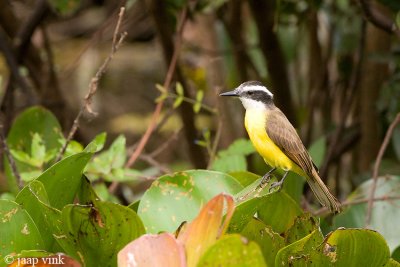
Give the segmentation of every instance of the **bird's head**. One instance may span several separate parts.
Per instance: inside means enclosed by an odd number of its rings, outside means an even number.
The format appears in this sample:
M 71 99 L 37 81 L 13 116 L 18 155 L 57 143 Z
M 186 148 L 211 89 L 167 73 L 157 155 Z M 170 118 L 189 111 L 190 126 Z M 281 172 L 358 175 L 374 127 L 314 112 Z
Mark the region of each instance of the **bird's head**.
M 269 108 L 273 106 L 273 95 L 261 82 L 255 81 L 249 81 L 243 83 L 238 87 L 232 91 L 221 93 L 220 96 L 232 96 L 239 97 L 245 109 L 252 109 L 256 108 L 261 109 L 265 109 Z

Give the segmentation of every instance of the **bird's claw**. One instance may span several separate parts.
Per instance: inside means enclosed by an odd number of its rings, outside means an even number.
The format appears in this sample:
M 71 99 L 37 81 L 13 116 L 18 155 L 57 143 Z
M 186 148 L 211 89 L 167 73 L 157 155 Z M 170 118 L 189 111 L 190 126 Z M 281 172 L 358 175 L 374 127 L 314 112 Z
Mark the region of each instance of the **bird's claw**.
M 271 178 L 271 174 L 267 174 L 269 175 L 264 175 L 261 180 L 260 185 L 260 187 L 264 187 L 270 180 Z
M 281 191 L 282 187 L 282 181 L 279 182 L 273 182 L 270 187 L 269 189 L 269 193 L 271 193 L 271 191 L 277 187 L 279 188 L 275 191 L 277 192 Z

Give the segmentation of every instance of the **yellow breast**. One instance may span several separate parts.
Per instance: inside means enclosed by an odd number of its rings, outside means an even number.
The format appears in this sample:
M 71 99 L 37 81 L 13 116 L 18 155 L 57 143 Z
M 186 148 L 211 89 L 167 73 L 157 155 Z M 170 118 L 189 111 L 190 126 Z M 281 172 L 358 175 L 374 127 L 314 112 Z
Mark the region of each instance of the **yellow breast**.
M 266 131 L 266 125 L 268 118 L 268 111 L 255 109 L 247 109 L 245 117 L 245 126 L 251 141 L 258 152 L 264 159 L 266 163 L 272 167 L 280 168 L 286 170 L 293 170 L 293 166 L 296 170 L 297 165 L 284 154 L 274 143 L 269 137 Z

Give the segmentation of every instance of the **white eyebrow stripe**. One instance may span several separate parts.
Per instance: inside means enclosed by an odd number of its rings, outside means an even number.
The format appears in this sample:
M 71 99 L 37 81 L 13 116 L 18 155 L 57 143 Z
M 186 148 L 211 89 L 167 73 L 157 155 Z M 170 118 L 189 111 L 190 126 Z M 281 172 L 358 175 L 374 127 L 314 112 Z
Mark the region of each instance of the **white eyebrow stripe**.
M 248 86 L 244 86 L 243 91 L 262 91 L 266 93 L 272 97 L 273 97 L 273 95 L 266 87 L 257 85 L 250 85 L 252 86 L 246 85 Z

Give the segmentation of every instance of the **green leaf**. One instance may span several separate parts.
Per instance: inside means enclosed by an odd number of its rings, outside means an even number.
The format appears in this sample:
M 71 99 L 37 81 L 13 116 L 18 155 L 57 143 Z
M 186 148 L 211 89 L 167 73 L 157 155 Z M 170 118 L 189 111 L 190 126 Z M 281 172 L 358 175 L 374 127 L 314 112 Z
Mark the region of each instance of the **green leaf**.
M 162 85 L 157 83 L 155 86 L 157 90 L 161 93 L 166 93 L 167 91 L 167 89 Z
M 238 171 L 234 172 L 230 172 L 229 174 L 233 177 L 244 187 L 246 187 L 250 185 L 255 181 L 260 179 L 260 176 L 256 174 L 246 171 Z
M 45 205 L 49 205 L 47 193 L 44 186 L 40 181 L 34 180 L 23 188 L 17 196 L 15 201 L 19 204 L 29 213 L 33 220 L 35 222 L 44 242 L 44 246 L 43 249 L 50 251 L 53 246 L 55 241 L 53 236 L 46 223 L 39 201 L 45 204 Z
M 386 176 L 384 177 L 379 177 L 377 181 L 377 185 L 375 193 L 375 198 L 382 198 L 382 201 L 375 201 L 372 210 L 370 228 L 379 232 L 384 236 L 389 246 L 391 251 L 400 245 L 400 231 L 393 231 L 398 228 L 398 223 L 400 220 L 400 200 L 390 199 L 390 197 L 397 197 L 398 194 L 395 188 L 400 188 L 400 176 Z M 333 222 L 335 228 L 342 227 L 364 227 L 365 223 L 367 207 L 367 203 L 358 204 L 352 205 L 341 213 L 335 216 Z M 370 191 L 372 184 L 372 180 L 368 180 L 359 186 L 348 199 L 348 201 L 353 201 L 359 199 L 365 199 L 370 197 Z
M 0 266 L 7 266 L 3 260 L 5 257 L 11 254 L 17 254 L 24 250 L 35 250 L 44 248 L 43 240 L 34 222 L 27 212 L 19 205 L 12 201 L 1 199 L 0 204 Z
M 338 229 L 328 235 L 324 242 L 323 253 L 329 257 L 331 262 L 335 262 L 335 266 L 382 266 L 389 260 L 390 256 L 389 249 L 383 237 L 378 233 L 374 231 L 366 229 Z
M 205 254 L 201 258 L 198 267 L 224 266 L 251 267 L 260 267 L 267 266 L 264 261 L 262 253 L 257 243 L 248 240 L 240 235 L 235 234 L 233 235 L 228 235 L 224 236 L 208 249 Z
M 212 169 L 224 172 L 228 172 L 245 171 L 247 170 L 247 164 L 245 156 L 246 156 L 256 151 L 250 141 L 245 139 L 238 139 L 233 143 L 225 150 L 219 151 L 215 160 L 212 165 Z
M 108 150 L 104 151 L 96 156 L 88 165 L 85 170 L 85 174 L 92 180 L 99 179 L 97 178 L 102 177 L 110 181 L 114 181 L 113 179 L 119 180 L 124 175 L 122 168 L 124 167 L 126 160 L 126 146 L 125 148 L 126 141 L 125 137 L 121 134 L 111 145 Z
M 288 229 L 284 236 L 285 236 L 285 240 L 287 244 L 290 244 L 295 242 L 301 239 L 310 234 L 314 231 L 319 229 L 319 219 L 312 216 L 308 213 L 301 215 L 295 218 L 294 225 Z
M 10 149 L 10 152 L 14 159 L 21 162 L 21 163 L 25 163 L 35 167 L 39 167 L 41 166 L 37 166 L 37 162 L 34 162 L 36 161 L 29 156 L 31 155 L 29 155 L 23 151 L 18 150 Z
M 201 110 L 201 102 L 196 102 L 193 106 L 193 110 L 196 114 L 200 112 L 199 111 Z
M 385 267 L 400 267 L 400 263 L 397 261 L 391 258 L 384 266 Z
M 247 165 L 246 158 L 242 155 L 225 155 L 221 157 L 217 157 L 214 161 L 212 165 L 212 169 L 215 170 L 222 172 L 233 172 L 246 171 L 247 169 Z
M 182 96 L 178 96 L 175 100 L 173 104 L 173 108 L 176 108 L 180 106 L 184 99 Z
M 196 94 L 196 102 L 200 102 L 200 104 L 203 99 L 204 97 L 204 91 L 202 90 L 198 90 Z
M 104 131 L 103 133 L 97 135 L 85 148 L 85 152 L 89 152 L 94 153 L 98 152 L 103 149 L 106 139 L 107 135 Z
M 305 178 L 293 172 L 289 172 L 285 180 L 282 191 L 288 194 L 292 199 L 296 201 L 296 203 L 300 203 L 302 198 L 303 194 L 304 185 L 306 182 Z
M 86 266 L 116 266 L 117 262 L 117 254 L 126 244 L 145 233 L 143 225 L 140 219 L 135 212 L 128 208 L 115 203 L 103 202 L 98 201 L 93 205 L 67 205 L 62 211 L 62 219 L 64 232 L 74 245 L 72 251 L 66 250 L 67 254 L 72 255 L 79 255 Z
M 397 29 L 400 29 L 400 11 L 398 11 L 396 17 L 396 21 Z
M 21 151 L 28 155 L 32 155 L 32 146 L 33 136 L 36 134 L 40 136 L 43 141 L 43 144 L 47 151 L 55 149 L 55 150 L 59 151 L 61 147 L 60 139 L 63 140 L 64 138 L 62 134 L 60 125 L 54 115 L 49 111 L 42 107 L 36 106 L 31 108 L 27 109 L 16 118 L 7 136 L 7 143 L 11 151 Z M 16 195 L 19 190 L 16 180 L 11 170 L 11 167 L 6 157 L 4 158 L 5 171 L 9 185 L 11 191 Z M 20 173 L 29 172 L 38 170 L 38 168 L 19 160 L 15 159 L 17 168 Z M 36 149 L 35 144 L 33 149 Z
M 270 225 L 274 231 L 281 234 L 289 229 L 294 223 L 296 217 L 302 214 L 302 211 L 296 202 L 285 193 L 283 192 L 277 192 L 268 195 L 266 200 L 264 204 L 259 208 L 258 213 L 260 219 L 268 225 Z
M 25 172 L 20 174 L 21 178 L 24 182 L 29 182 L 40 176 L 43 173 L 40 171 L 32 171 L 30 172 Z
M 400 261 L 400 246 L 396 248 L 392 253 L 392 255 L 391 255 L 394 260 L 399 261 Z
M 82 153 L 77 154 L 67 157 L 55 164 L 40 175 L 37 180 L 43 183 L 44 186 L 48 195 L 51 206 L 60 209 L 66 205 L 73 202 L 76 193 L 81 184 L 83 171 L 86 165 L 89 161 L 93 153 L 82 152 Z
M 178 95 L 179 96 L 183 96 L 184 94 L 184 92 L 183 87 L 181 83 L 177 82 L 176 87 L 176 92 Z
M 231 222 L 229 226 L 229 232 L 234 233 L 240 233 L 257 212 L 259 208 L 265 206 L 267 199 L 267 195 L 271 193 L 268 192 L 272 182 L 277 181 L 273 177 L 263 188 L 259 188 L 260 183 L 261 179 L 258 179 L 235 195 L 236 203 L 236 208 L 232 217 Z
M 31 156 L 40 164 L 38 164 L 40 168 L 43 165 L 46 153 L 46 149 L 44 145 L 43 141 L 40 135 L 36 133 L 35 132 L 32 139 L 31 148 Z
M 268 226 L 261 221 L 256 219 L 252 219 L 246 226 L 240 234 L 250 240 L 255 242 L 259 245 L 262 252 L 265 260 L 268 266 L 275 266 L 275 259 L 276 255 L 280 249 L 284 247 L 285 242 L 283 238 L 279 234 L 274 232 L 271 227 Z
M 310 234 L 299 240 L 281 249 L 277 254 L 275 260 L 275 266 L 333 266 L 328 263 L 330 263 L 329 258 L 316 250 L 320 246 L 323 241 L 323 236 L 321 232 L 317 229 Z M 357 266 L 355 265 L 346 265 L 349 266 Z
M 142 219 L 148 233 L 157 233 L 161 231 L 167 231 L 174 232 L 183 221 L 190 221 L 195 218 L 203 204 L 218 194 L 222 192 L 229 194 L 234 194 L 240 191 L 242 187 L 234 178 L 226 174 L 212 171 L 202 170 L 193 170 L 162 176 L 153 182 L 152 186 L 146 191 L 141 200 L 139 205 L 138 214 Z

